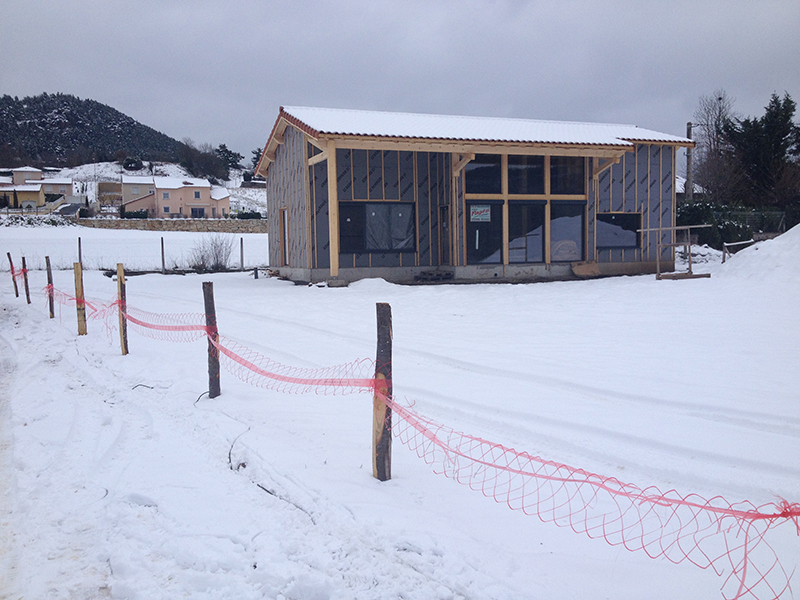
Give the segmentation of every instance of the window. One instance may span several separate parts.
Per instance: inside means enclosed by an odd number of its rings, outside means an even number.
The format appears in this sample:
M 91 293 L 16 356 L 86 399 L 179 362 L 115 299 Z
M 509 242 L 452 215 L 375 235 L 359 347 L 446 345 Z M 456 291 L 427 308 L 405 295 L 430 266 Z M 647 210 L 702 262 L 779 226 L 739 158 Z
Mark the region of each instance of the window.
M 467 164 L 464 169 L 465 175 L 465 192 L 469 194 L 498 194 L 502 193 L 501 173 L 501 155 L 487 154 L 477 154 L 474 159 Z
M 204 208 L 191 207 L 191 217 L 194 218 L 204 218 L 205 216 L 204 212 Z
M 508 187 L 509 194 L 545 194 L 545 180 L 544 173 L 545 163 L 544 156 L 535 156 L 509 155 L 508 160 Z
M 45 192 L 52 192 L 52 186 L 50 185 L 46 185 L 45 188 Z
M 163 192 L 162 195 L 162 199 L 166 200 L 169 199 L 169 192 Z
M 550 156 L 550 170 L 551 186 L 550 193 L 556 195 L 581 195 L 585 194 L 585 161 L 583 157 Z
M 163 212 L 166 214 L 168 214 L 170 213 L 170 209 L 169 206 L 164 206 L 163 208 Z
M 596 248 L 638 248 L 640 244 L 640 232 L 636 231 L 641 228 L 641 213 L 608 213 L 606 214 L 597 214 L 597 224 L 596 228 L 597 236 Z
M 551 202 L 551 218 L 550 222 L 551 232 L 551 262 L 557 262 L 583 261 L 583 240 L 585 204 L 573 202 Z
M 502 201 L 491 202 L 487 201 L 473 201 L 467 205 L 466 241 L 467 251 L 467 264 L 494 264 L 502 262 L 503 227 L 502 222 Z
M 139 189 L 138 186 L 132 186 L 131 190 L 132 194 L 137 194 L 139 193 Z
M 518 263 L 544 262 L 544 233 L 545 211 L 546 201 L 534 202 L 512 201 L 509 205 L 509 263 Z
M 339 206 L 340 214 L 340 251 L 348 253 L 400 251 L 401 252 L 416 252 L 416 233 L 414 207 L 413 203 L 387 202 L 341 202 Z
M 200 199 L 200 191 L 194 191 L 194 198 L 196 199 Z

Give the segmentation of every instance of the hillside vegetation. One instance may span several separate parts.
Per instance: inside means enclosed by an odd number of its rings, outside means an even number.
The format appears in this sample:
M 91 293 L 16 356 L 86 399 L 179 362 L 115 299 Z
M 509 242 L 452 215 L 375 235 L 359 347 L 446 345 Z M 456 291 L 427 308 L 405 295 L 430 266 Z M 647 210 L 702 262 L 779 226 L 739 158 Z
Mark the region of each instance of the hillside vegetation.
M 174 160 L 178 157 L 180 142 L 145 125 L 111 107 L 90 99 L 81 99 L 71 94 L 44 94 L 20 99 L 6 95 L 0 97 L 0 165 L 7 167 L 27 165 L 46 165 L 73 166 L 89 162 L 119 159 L 130 156 L 146 160 Z

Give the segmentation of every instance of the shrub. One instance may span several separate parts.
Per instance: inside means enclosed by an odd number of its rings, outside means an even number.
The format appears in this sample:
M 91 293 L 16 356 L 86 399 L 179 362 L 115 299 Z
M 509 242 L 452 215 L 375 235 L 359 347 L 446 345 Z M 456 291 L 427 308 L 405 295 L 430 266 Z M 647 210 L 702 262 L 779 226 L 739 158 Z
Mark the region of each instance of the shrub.
M 227 270 L 230 257 L 233 250 L 234 242 L 234 236 L 219 233 L 207 235 L 192 248 L 189 259 L 189 267 L 199 272 L 214 272 Z
M 125 211 L 124 208 L 121 208 L 120 213 L 121 218 L 126 219 L 146 219 L 149 217 L 148 210 L 144 209 L 133 211 Z
M 137 157 L 128 157 L 124 159 L 122 167 L 126 170 L 139 170 L 143 168 L 143 164 L 141 160 Z
M 257 211 L 249 211 L 245 212 L 240 212 L 235 215 L 239 219 L 262 219 L 261 213 Z

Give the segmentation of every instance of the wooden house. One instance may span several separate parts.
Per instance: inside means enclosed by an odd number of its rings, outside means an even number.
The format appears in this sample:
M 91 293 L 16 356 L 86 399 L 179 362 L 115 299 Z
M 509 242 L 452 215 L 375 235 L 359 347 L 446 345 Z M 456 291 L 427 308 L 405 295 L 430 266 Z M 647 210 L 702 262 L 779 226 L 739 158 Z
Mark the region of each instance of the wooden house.
M 657 250 L 661 252 L 661 269 L 668 269 L 674 258 L 672 247 L 675 205 L 676 149 L 693 145 L 692 140 L 626 125 L 377 112 L 282 106 L 255 172 L 266 180 L 268 206 L 270 266 L 288 278 L 300 281 L 346 282 L 373 276 L 399 282 L 434 280 L 475 281 L 522 281 L 655 272 Z

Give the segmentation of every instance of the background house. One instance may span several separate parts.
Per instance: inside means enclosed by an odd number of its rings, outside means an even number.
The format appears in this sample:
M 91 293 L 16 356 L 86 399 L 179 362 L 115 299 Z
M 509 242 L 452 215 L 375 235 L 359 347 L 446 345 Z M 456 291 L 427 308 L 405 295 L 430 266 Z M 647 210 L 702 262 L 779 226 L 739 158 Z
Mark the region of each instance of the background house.
M 212 185 L 205 179 L 191 178 L 157 177 L 123 177 L 123 205 L 126 211 L 147 210 L 151 217 L 169 218 L 174 217 L 209 218 L 220 218 L 228 215 L 230 211 L 229 193 L 216 190 L 212 195 Z M 132 199 L 125 201 L 126 196 Z
M 314 281 L 330 279 L 349 281 L 365 277 L 381 277 L 394 281 L 443 278 L 478 281 L 554 279 L 590 275 L 655 272 L 657 243 L 671 243 L 675 216 L 676 148 L 694 145 L 691 140 L 627 125 L 595 124 L 288 107 L 281 109 L 256 171 L 266 179 L 270 236 L 270 264 L 288 278 Z M 660 260 L 669 268 L 674 252 L 662 247 Z

